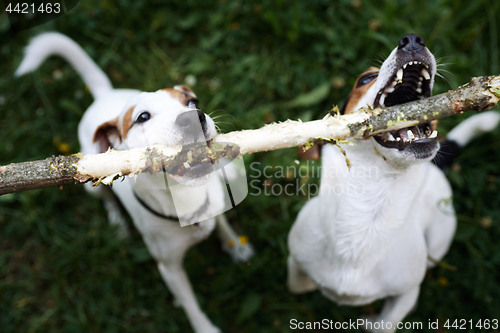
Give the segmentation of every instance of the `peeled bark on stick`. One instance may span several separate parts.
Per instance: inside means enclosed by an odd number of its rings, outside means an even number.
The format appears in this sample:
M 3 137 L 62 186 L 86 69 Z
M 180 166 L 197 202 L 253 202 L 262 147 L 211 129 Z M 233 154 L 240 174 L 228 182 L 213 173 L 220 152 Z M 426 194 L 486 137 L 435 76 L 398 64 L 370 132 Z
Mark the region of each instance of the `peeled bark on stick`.
M 102 154 L 82 156 L 78 155 L 53 157 L 40 161 L 16 163 L 0 167 L 0 194 L 16 192 L 33 189 L 87 182 L 91 180 L 108 184 L 118 177 L 146 172 L 154 173 L 160 170 L 173 174 L 182 174 L 194 164 L 213 162 L 221 158 L 235 158 L 245 154 L 299 146 L 308 146 L 313 140 L 344 140 L 350 137 L 365 137 L 385 131 L 399 129 L 473 110 L 481 111 L 490 109 L 500 101 L 500 76 L 486 76 L 472 79 L 469 83 L 455 90 L 428 98 L 384 109 L 366 107 L 347 115 L 328 115 L 320 120 L 305 122 L 288 120 L 284 122 L 271 124 L 255 130 L 246 130 L 217 135 L 208 146 L 196 146 L 192 145 L 172 147 L 159 146 L 123 151 L 112 150 Z

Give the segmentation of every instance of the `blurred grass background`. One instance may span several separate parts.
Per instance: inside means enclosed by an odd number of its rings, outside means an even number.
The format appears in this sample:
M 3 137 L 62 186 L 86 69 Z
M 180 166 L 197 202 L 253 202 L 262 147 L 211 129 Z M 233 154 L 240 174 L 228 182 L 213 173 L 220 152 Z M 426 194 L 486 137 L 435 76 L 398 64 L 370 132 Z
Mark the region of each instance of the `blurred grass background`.
M 36 73 L 17 79 L 12 76 L 21 59 L 23 48 L 32 36 L 43 31 L 57 31 L 67 34 L 83 47 L 109 76 L 115 87 L 151 91 L 181 83 L 189 84 L 200 98 L 202 110 L 217 117 L 223 131 L 256 128 L 273 121 L 317 118 L 347 96 L 357 76 L 371 65 L 379 65 L 405 33 L 419 33 L 440 61 L 442 78 L 437 79 L 434 94 L 458 87 L 474 76 L 499 74 L 499 1 L 437 0 L 433 1 L 355 0 L 291 2 L 283 1 L 155 1 L 107 0 L 81 1 L 71 12 L 47 24 L 13 35 L 4 12 L 0 18 L 0 165 L 78 152 L 77 123 L 93 100 L 74 70 L 62 59 L 50 58 Z M 138 233 L 126 241 L 116 240 L 100 202 L 87 195 L 82 186 L 68 186 L 61 190 L 54 188 L 0 196 L 0 332 L 188 332 L 192 330 L 182 310 L 176 307 Z M 286 291 L 286 235 L 307 196 L 259 195 L 251 187 L 249 197 L 227 215 L 238 230 L 248 235 L 258 254 L 248 264 L 234 264 L 221 250 L 216 235 L 188 252 L 185 265 L 203 311 L 225 332 L 289 332 L 289 320 L 309 321 L 327 319 L 346 321 L 380 309 L 380 302 L 361 308 L 338 307 L 316 292 L 295 297 Z M 446 262 L 459 268 L 455 273 L 439 268 L 427 272 L 416 311 L 405 319 L 423 322 L 451 319 L 500 319 L 500 191 L 500 129 L 468 145 L 448 175 L 453 187 L 459 228 Z M 253 162 L 260 162 L 258 168 L 295 165 L 297 148 L 245 156 L 248 173 L 257 188 L 264 189 L 264 177 L 248 167 Z M 442 135 L 471 113 L 441 120 L 439 128 Z M 266 180 L 266 185 L 296 183 L 297 179 L 278 175 Z M 302 183 L 317 184 L 317 176 L 297 180 Z

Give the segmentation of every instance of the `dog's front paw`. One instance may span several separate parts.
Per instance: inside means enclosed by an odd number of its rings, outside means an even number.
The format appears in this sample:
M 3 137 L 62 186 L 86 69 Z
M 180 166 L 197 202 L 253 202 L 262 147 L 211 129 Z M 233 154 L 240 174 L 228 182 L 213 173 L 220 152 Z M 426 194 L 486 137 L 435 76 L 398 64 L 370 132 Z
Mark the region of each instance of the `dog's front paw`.
M 364 321 L 363 322 L 362 328 L 365 332 L 378 333 L 392 333 L 396 331 L 397 330 L 393 327 L 392 323 L 384 321 L 379 321 L 377 320 L 377 316 L 373 315 L 369 315 L 359 318 Z
M 245 236 L 240 236 L 235 239 L 231 239 L 223 245 L 223 250 L 229 254 L 232 258 L 234 262 L 247 262 L 254 254 L 254 250 L 252 245 L 248 242 L 248 238 Z

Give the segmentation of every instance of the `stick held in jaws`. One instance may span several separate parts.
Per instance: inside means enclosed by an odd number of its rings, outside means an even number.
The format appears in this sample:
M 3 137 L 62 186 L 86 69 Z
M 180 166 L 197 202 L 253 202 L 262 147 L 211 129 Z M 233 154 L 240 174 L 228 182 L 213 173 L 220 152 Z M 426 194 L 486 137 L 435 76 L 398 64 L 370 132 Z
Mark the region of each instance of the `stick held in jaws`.
M 216 136 L 212 141 L 210 156 L 215 159 L 223 157 L 233 158 L 242 154 L 252 153 L 306 145 L 313 140 L 343 140 L 350 136 L 361 137 L 403 128 L 473 110 L 481 111 L 490 109 L 500 101 L 500 76 L 484 76 L 474 78 L 467 84 L 455 90 L 421 100 L 382 109 L 373 109 L 368 107 L 344 116 L 327 116 L 321 120 L 306 122 L 288 120 L 281 123 L 267 125 L 260 129 L 232 132 Z M 0 194 L 53 186 L 82 183 L 112 175 L 123 175 L 140 173 L 145 170 L 160 168 L 162 160 L 167 165 L 174 164 L 173 160 L 182 150 L 181 146 L 174 147 L 154 146 L 147 148 L 140 148 L 123 151 L 110 151 L 103 154 L 81 156 L 80 154 L 69 156 L 59 156 L 56 164 L 53 158 L 34 162 L 16 163 L 0 167 Z M 227 146 L 222 143 L 233 143 Z M 59 165 L 66 165 L 61 169 Z

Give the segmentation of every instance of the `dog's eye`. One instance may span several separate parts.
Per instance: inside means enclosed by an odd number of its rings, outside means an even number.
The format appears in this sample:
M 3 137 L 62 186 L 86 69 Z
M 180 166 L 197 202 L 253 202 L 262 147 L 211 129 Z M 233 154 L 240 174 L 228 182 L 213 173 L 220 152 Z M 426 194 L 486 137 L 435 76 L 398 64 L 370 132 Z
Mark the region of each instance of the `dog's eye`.
M 199 102 L 198 99 L 192 99 L 188 101 L 188 107 L 191 109 L 199 109 L 198 104 L 199 106 Z
M 356 87 L 357 88 L 367 84 L 377 78 L 378 74 L 379 73 L 367 73 L 369 74 L 362 75 L 358 80 Z
M 136 120 L 136 123 L 143 123 L 151 119 L 151 114 L 149 112 L 145 111 L 140 114 L 139 115 Z

